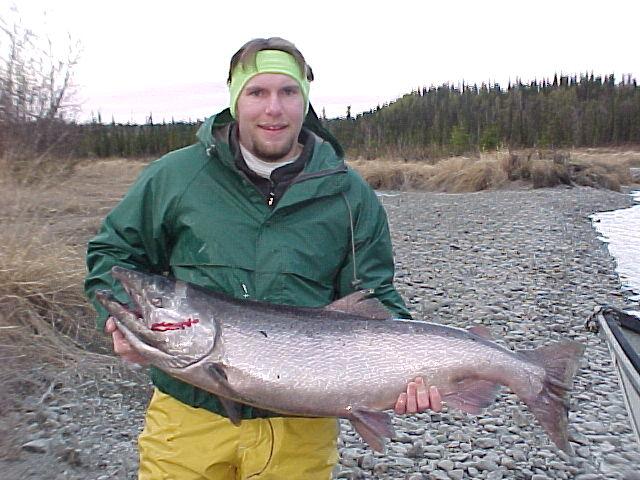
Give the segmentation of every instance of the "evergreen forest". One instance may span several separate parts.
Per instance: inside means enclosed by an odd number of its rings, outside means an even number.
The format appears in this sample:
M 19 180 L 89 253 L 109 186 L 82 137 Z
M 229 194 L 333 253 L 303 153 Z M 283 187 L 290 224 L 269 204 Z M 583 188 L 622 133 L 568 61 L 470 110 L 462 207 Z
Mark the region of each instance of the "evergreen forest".
M 627 76 L 617 83 L 613 75 L 604 77 L 589 75 L 567 77 L 555 75 L 553 80 L 533 81 L 526 85 L 518 81 L 502 89 L 500 85 L 463 85 L 456 87 L 448 85 L 419 89 L 391 103 L 352 118 L 348 113 L 345 118 L 328 120 L 327 124 L 351 155 L 367 158 L 383 157 L 421 159 L 451 154 L 457 155 L 469 152 L 493 150 L 499 147 L 520 148 L 558 148 L 607 146 L 640 143 L 640 90 L 635 79 Z

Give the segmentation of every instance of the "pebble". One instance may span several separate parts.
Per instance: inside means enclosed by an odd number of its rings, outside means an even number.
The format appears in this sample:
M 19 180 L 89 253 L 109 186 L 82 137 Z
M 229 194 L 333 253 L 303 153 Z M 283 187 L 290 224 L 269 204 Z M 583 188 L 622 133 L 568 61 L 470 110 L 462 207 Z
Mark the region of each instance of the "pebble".
M 606 425 L 601 422 L 584 422 L 581 426 L 585 429 L 589 431 L 592 431 L 598 433 L 603 433 L 609 431 L 609 429 Z
M 499 467 L 497 463 L 491 460 L 490 460 L 483 459 L 477 462 L 476 461 L 476 466 L 481 470 L 488 471 L 490 472 L 498 470 Z
M 486 477 L 487 480 L 500 480 L 502 479 L 504 475 L 504 471 L 502 470 L 494 470 L 489 473 Z
M 371 454 L 365 454 L 361 459 L 361 465 L 362 469 L 367 470 L 371 470 L 375 467 L 376 463 L 376 461 L 375 457 Z
M 474 444 L 477 448 L 486 449 L 491 449 L 497 447 L 499 444 L 498 440 L 494 438 L 490 437 L 487 437 L 483 438 L 479 438 L 474 440 Z
M 424 477 L 420 474 L 419 474 L 415 473 L 417 474 L 412 474 L 406 477 L 406 480 L 423 480 Z
M 449 480 L 450 478 L 446 471 L 438 470 L 433 470 L 429 475 L 429 479 L 436 480 Z
M 462 480 L 464 477 L 464 470 L 462 469 L 455 469 L 448 472 L 448 477 L 453 480 Z
M 401 457 L 394 457 L 394 462 L 397 466 L 405 468 L 410 468 L 414 467 L 414 461 L 410 459 Z
M 448 472 L 454 469 L 454 462 L 450 460 L 443 460 L 437 463 L 438 468 L 439 468 L 447 472 Z
M 626 464 L 627 460 L 623 457 L 619 455 L 615 454 L 608 454 L 606 455 L 605 456 L 605 461 L 611 464 Z
M 516 465 L 516 463 L 514 459 L 510 457 L 506 456 L 503 456 L 500 461 L 500 465 L 505 467 L 508 469 L 514 469 Z
M 51 439 L 45 438 L 41 438 L 34 440 L 30 441 L 22 445 L 22 449 L 29 452 L 38 453 L 46 453 L 50 450 L 51 446 Z

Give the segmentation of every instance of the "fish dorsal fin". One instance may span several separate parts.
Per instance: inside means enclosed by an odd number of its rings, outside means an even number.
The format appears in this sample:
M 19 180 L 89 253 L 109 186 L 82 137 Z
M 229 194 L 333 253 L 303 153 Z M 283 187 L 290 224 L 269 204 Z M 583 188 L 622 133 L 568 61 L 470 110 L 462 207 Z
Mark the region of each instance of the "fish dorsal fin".
M 490 330 L 486 327 L 482 325 L 475 325 L 467 329 L 469 332 L 474 334 L 478 336 L 489 340 L 493 340 L 494 338 Z
M 328 310 L 353 314 L 379 320 L 384 320 L 392 318 L 391 314 L 382 304 L 379 300 L 370 296 L 374 291 L 370 289 L 357 291 L 337 300 L 325 307 Z

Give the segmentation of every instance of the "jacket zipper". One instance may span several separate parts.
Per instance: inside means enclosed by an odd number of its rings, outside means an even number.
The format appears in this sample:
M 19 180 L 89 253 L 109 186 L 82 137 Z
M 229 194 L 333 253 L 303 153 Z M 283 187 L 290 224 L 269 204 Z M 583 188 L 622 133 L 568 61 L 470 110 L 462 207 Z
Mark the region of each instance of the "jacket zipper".
M 289 186 L 311 179 L 319 178 L 332 175 L 338 173 L 343 173 L 347 171 L 347 167 L 345 163 L 335 168 L 306 174 L 302 173 L 295 178 L 290 182 Z M 272 208 L 274 207 L 275 198 L 274 185 L 271 181 L 271 188 L 267 200 L 267 205 Z M 211 156 L 215 155 L 219 157 L 215 143 L 207 149 L 207 153 Z M 245 173 L 238 169 L 234 168 L 236 172 L 240 174 L 246 181 L 248 183 L 258 190 Z
M 273 207 L 275 200 L 275 195 L 276 195 L 274 191 L 275 190 L 275 186 L 274 182 L 270 179 L 269 179 L 271 187 L 267 198 L 267 204 L 269 207 Z

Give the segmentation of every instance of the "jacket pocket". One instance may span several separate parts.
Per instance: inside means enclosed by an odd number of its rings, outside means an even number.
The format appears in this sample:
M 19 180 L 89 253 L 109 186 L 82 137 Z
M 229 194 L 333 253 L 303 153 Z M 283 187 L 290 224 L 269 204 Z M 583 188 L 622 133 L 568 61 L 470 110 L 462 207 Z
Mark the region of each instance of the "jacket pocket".
M 251 272 L 235 265 L 231 265 L 220 262 L 196 263 L 192 263 L 178 260 L 171 262 L 172 273 L 177 279 L 188 282 L 207 288 L 238 298 L 242 298 L 246 293 L 251 280 Z

